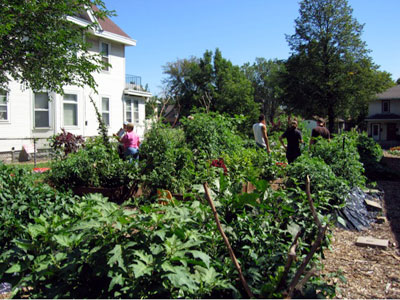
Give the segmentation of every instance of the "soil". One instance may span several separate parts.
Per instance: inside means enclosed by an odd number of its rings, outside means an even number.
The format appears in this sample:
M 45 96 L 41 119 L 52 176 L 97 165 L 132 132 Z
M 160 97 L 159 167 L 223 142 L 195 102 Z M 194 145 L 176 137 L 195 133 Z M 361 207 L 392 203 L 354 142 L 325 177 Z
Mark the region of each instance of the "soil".
M 378 189 L 384 191 L 384 199 L 382 205 L 382 216 L 386 217 L 386 221 L 380 224 L 375 223 L 367 230 L 359 232 L 346 230 L 335 228 L 332 231 L 332 241 L 331 250 L 325 250 L 324 268 L 323 273 L 341 273 L 345 278 L 345 282 L 334 278 L 334 280 L 338 287 L 336 297 L 340 299 L 353 299 L 357 298 L 367 299 L 371 298 L 388 299 L 400 299 L 400 180 L 395 181 L 377 181 Z M 367 236 L 379 239 L 385 239 L 389 241 L 389 246 L 385 249 L 370 247 L 362 247 L 355 244 L 358 237 L 367 237 Z M 393 170 L 400 172 L 400 157 L 390 155 L 385 151 L 382 163 Z

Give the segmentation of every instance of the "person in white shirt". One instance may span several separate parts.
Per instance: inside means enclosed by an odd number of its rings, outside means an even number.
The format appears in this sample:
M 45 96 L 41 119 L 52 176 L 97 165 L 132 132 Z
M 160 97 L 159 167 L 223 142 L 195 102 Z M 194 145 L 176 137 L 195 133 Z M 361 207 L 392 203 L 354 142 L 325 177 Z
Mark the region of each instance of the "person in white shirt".
M 269 153 L 270 153 L 270 149 L 266 125 L 265 116 L 264 114 L 260 114 L 259 118 L 259 122 L 254 124 L 253 127 L 253 131 L 256 143 L 258 146 L 264 149 Z

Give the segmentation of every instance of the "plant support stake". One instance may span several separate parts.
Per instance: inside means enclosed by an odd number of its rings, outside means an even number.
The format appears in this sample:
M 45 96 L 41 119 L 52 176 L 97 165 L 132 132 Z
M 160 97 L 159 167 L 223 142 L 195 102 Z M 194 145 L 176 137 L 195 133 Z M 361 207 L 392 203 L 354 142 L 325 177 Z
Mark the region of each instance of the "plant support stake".
M 208 190 L 208 186 L 207 182 L 203 184 L 203 186 L 205 191 L 206 197 L 210 205 L 214 215 L 217 225 L 217 227 L 228 249 L 230 257 L 234 264 L 239 274 L 240 279 L 245 290 L 249 298 L 254 298 L 254 296 L 251 291 L 242 273 L 242 271 L 227 237 L 224 232 L 221 226 L 217 212 L 213 201 L 210 195 Z

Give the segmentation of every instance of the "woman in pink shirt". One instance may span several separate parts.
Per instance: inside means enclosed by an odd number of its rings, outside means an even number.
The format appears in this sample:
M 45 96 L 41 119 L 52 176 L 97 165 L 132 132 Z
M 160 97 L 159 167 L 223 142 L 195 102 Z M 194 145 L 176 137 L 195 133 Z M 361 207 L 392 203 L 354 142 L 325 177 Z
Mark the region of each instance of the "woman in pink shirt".
M 138 135 L 133 131 L 134 127 L 133 123 L 128 123 L 126 126 L 126 131 L 125 136 L 124 134 L 122 138 L 119 138 L 119 141 L 123 143 L 124 149 L 124 157 L 132 163 L 132 159 L 139 159 L 139 153 L 140 139 Z

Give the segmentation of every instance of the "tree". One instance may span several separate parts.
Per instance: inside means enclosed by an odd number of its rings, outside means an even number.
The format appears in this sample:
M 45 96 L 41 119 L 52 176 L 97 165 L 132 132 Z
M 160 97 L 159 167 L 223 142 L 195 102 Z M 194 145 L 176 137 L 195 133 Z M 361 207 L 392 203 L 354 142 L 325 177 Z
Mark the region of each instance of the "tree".
M 363 103 L 363 108 L 372 97 L 392 84 L 389 73 L 379 71 L 378 66 L 373 63 L 365 44 L 361 39 L 363 27 L 352 16 L 352 10 L 346 0 L 303 0 L 300 4 L 300 17 L 295 20 L 295 34 L 286 37 L 292 52 L 286 63 L 286 70 L 282 77 L 284 82 L 285 90 L 285 100 L 289 108 L 308 117 L 313 115 L 328 116 L 330 130 L 333 131 L 335 119 L 339 116 L 346 117 L 350 116 L 355 117 L 353 113 L 357 111 L 352 108 Z
M 267 60 L 264 58 L 256 58 L 255 62 L 251 65 L 248 63 L 244 64 L 241 68 L 247 77 L 252 83 L 254 91 L 254 98 L 256 102 L 261 104 L 262 110 L 271 122 L 276 116 L 282 103 L 283 90 L 282 89 L 279 75 L 283 72 L 284 66 L 284 62 L 280 60 Z
M 254 102 L 252 86 L 250 81 L 245 76 L 238 66 L 234 66 L 231 62 L 223 57 L 220 51 L 217 48 L 214 54 L 210 51 L 206 51 L 202 58 L 181 59 L 164 66 L 164 74 L 170 75 L 163 82 L 169 95 L 174 99 L 174 103 L 181 115 L 187 115 L 195 108 L 202 108 L 208 112 L 213 111 L 215 112 L 226 113 L 232 116 L 236 114 L 242 114 L 246 116 L 250 122 L 255 121 L 259 112 L 258 104 Z
M 95 90 L 96 84 L 91 73 L 101 70 L 106 64 L 102 62 L 101 56 L 89 53 L 89 44 L 85 42 L 85 37 L 91 29 L 95 27 L 96 23 L 85 26 L 79 26 L 70 21 L 67 17 L 79 15 L 89 8 L 96 6 L 92 14 L 97 18 L 103 18 L 113 13 L 107 10 L 102 0 L 65 0 L 61 1 L 49 0 L 42 0 L 32 1 L 28 0 L 10 1 L 0 2 L 0 88 L 6 89 L 9 82 L 13 79 L 35 90 L 48 90 L 63 94 L 63 86 L 68 85 L 89 86 Z

